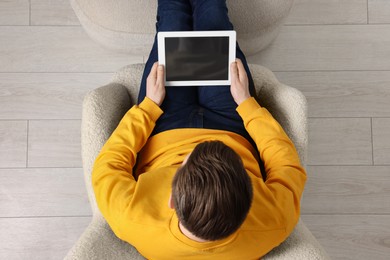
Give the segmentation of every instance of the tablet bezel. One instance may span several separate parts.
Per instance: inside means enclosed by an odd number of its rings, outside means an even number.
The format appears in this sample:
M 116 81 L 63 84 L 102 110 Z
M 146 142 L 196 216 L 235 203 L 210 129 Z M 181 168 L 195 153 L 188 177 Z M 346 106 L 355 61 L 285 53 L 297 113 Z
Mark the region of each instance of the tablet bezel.
M 236 31 L 233 30 L 229 31 L 178 31 L 160 32 L 157 34 L 158 46 L 158 56 L 159 64 L 164 65 L 164 78 L 165 86 L 196 86 L 219 85 L 223 86 L 226 85 L 231 85 L 231 81 L 230 64 L 235 61 L 236 57 Z M 229 38 L 229 62 L 226 66 L 228 67 L 228 80 L 212 80 L 174 81 L 166 81 L 166 71 L 165 64 L 166 66 L 165 49 L 165 38 L 174 37 L 218 37 L 220 36 L 224 36 Z

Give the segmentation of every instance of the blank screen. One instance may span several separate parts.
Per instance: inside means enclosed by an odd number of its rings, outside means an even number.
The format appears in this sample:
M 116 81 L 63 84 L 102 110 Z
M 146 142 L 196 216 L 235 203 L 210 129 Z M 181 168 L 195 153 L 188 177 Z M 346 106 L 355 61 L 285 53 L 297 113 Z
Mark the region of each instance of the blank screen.
M 180 81 L 215 80 L 228 80 L 229 58 L 229 37 L 222 36 L 218 37 L 172 37 L 165 38 L 166 76 L 166 81 Z

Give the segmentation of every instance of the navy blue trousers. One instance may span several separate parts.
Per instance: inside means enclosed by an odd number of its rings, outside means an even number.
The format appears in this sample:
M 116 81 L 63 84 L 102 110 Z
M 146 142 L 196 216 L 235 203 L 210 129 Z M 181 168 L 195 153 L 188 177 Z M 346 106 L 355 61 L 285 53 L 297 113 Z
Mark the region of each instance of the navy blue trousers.
M 186 87 L 166 87 L 166 97 L 161 107 L 164 113 L 158 120 L 152 135 L 171 129 L 184 128 L 200 128 L 226 130 L 239 134 L 244 137 L 250 142 L 254 144 L 252 139 L 247 132 L 239 115 L 236 111 L 237 106 L 230 92 L 230 86 L 192 86 Z M 233 26 L 228 17 L 228 11 L 225 0 L 158 0 L 156 31 L 194 31 L 221 30 L 233 30 Z M 153 64 L 158 60 L 157 35 L 156 32 L 155 40 L 144 70 L 138 99 L 138 103 L 142 102 L 146 94 L 146 80 L 151 70 Z M 255 92 L 253 80 L 244 55 L 237 43 L 236 55 L 243 63 L 248 76 L 250 91 L 253 97 Z

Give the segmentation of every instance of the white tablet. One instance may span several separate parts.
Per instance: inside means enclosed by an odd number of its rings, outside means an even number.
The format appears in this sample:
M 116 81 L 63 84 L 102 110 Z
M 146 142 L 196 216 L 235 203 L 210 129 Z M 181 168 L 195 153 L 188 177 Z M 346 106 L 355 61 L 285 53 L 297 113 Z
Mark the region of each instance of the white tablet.
M 214 85 L 231 85 L 230 64 L 235 61 L 236 55 L 236 31 L 178 31 L 176 32 L 158 32 L 158 54 L 159 64 L 164 65 L 165 71 L 165 86 L 191 86 Z

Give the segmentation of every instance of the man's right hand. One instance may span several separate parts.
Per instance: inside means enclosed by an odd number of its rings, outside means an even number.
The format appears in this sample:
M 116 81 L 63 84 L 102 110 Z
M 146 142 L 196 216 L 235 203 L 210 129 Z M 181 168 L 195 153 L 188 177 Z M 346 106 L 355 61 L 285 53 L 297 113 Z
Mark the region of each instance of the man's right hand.
M 247 74 L 241 60 L 237 58 L 235 62 L 231 63 L 230 69 L 231 71 L 231 93 L 235 102 L 239 105 L 244 101 L 249 98 L 251 97 L 249 90 L 249 84 Z
M 163 65 L 159 65 L 158 62 L 155 62 L 147 78 L 146 89 L 146 96 L 159 106 L 161 105 L 165 97 L 166 92 L 165 88 L 164 77 L 164 70 Z

